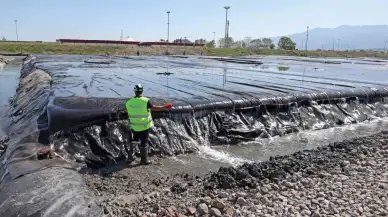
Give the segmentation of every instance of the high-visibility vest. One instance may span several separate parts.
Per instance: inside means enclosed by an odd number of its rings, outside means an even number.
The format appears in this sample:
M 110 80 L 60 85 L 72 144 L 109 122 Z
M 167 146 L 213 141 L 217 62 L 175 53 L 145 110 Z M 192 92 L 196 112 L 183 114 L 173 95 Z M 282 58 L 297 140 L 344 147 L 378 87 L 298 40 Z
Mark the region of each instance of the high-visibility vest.
M 126 103 L 126 107 L 131 128 L 133 130 L 137 132 L 144 131 L 150 129 L 153 125 L 152 119 L 151 112 L 147 107 L 149 99 L 145 97 L 136 97 L 129 99 Z

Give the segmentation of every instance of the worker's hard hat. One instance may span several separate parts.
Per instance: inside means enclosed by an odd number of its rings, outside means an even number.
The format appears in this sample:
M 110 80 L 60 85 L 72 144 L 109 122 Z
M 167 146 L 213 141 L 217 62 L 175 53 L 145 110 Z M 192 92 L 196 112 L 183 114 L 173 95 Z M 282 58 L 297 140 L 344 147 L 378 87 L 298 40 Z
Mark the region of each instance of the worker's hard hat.
M 140 84 L 136 84 L 134 88 L 134 91 L 137 92 L 143 92 L 143 86 Z

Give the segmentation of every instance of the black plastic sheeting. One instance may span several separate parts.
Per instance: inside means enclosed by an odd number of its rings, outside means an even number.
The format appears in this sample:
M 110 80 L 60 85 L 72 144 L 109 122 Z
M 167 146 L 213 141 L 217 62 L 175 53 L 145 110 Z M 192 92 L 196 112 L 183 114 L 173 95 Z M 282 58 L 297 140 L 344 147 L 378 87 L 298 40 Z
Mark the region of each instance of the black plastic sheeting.
M 153 113 L 155 125 L 151 132 L 150 141 L 151 151 L 168 155 L 195 151 L 200 145 L 235 144 L 242 141 L 251 141 L 257 138 L 265 138 L 310 129 L 319 129 L 360 122 L 386 116 L 388 110 L 384 98 L 388 96 L 386 89 L 372 91 L 368 90 L 363 90 L 351 92 L 316 94 L 307 96 L 305 95 L 286 98 L 258 99 L 247 102 L 243 100 L 210 103 L 186 104 L 174 100 L 176 106 L 172 111 L 163 113 Z M 84 160 L 90 167 L 99 167 L 125 159 L 128 155 L 129 137 L 129 131 L 124 104 L 126 99 L 101 99 L 69 97 L 65 98 L 57 98 L 48 105 L 49 128 L 54 134 L 50 140 L 55 147 L 61 147 L 63 155 L 81 162 Z M 155 101 L 163 101 L 160 99 L 151 99 Z
M 61 216 L 65 217 L 76 216 L 102 216 L 102 210 L 98 205 L 93 195 L 89 192 L 80 175 L 74 168 L 72 164 L 59 158 L 55 158 L 39 159 L 39 152 L 46 147 L 39 142 L 41 134 L 39 130 L 41 123 L 45 123 L 45 110 L 51 94 L 51 77 L 45 72 L 35 68 L 33 63 L 35 58 L 30 57 L 26 59 L 21 72 L 20 82 L 14 100 L 6 114 L 9 118 L 7 122 L 2 124 L 5 132 L 10 138 L 6 152 L 0 158 L 0 216 L 7 216 L 11 217 L 22 216 Z
M 170 155 L 195 151 L 203 145 L 231 144 L 311 129 L 319 129 L 364 121 L 387 116 L 388 108 L 386 102 L 388 95 L 384 74 L 373 70 L 367 77 L 359 71 L 353 76 L 337 74 L 328 66 L 325 76 L 317 75 L 311 70 L 306 73 L 294 72 L 300 66 L 283 69 L 279 71 L 267 70 L 274 62 L 263 62 L 263 69 L 252 66 L 241 66 L 238 61 L 231 63 L 222 63 L 212 60 L 201 60 L 194 58 L 186 58 L 181 60 L 157 57 L 112 57 L 111 64 L 83 62 L 88 56 L 29 56 L 23 66 L 19 86 L 13 102 L 6 114 L 9 118 L 3 127 L 4 131 L 10 138 L 6 152 L 0 158 L 0 216 L 100 216 L 102 211 L 94 197 L 90 194 L 77 171 L 73 169 L 74 165 L 86 165 L 94 169 L 126 159 L 132 150 L 128 150 L 130 132 L 124 105 L 130 94 L 132 83 L 145 83 L 150 87 L 147 93 L 154 104 L 174 103 L 175 108 L 167 112 L 153 113 L 155 125 L 151 131 L 150 140 L 151 152 L 166 155 Z M 57 157 L 45 159 L 38 158 L 40 151 L 48 146 L 52 146 L 63 158 Z M 173 74 L 170 79 L 157 73 L 169 71 Z M 350 73 L 350 69 L 345 65 L 342 69 Z
M 56 97 L 51 97 L 40 123 L 40 142 L 52 146 L 66 159 L 86 164 L 90 167 L 97 168 L 126 159 L 131 152 L 128 147 L 130 143 L 125 102 L 131 95 L 131 84 L 141 83 L 148 87 L 146 93 L 154 104 L 174 103 L 175 108 L 168 112 L 153 113 L 155 125 L 151 132 L 150 143 L 152 153 L 167 155 L 192 152 L 204 145 L 229 144 L 286 134 L 308 129 L 319 129 L 363 121 L 386 116 L 386 106 L 384 100 L 388 93 L 384 79 L 386 73 L 368 68 L 368 76 L 352 65 L 345 65 L 340 68 L 316 63 L 307 66 L 311 69 L 301 72 L 306 66 L 295 63 L 283 71 L 270 70 L 273 64 L 286 64 L 270 60 L 259 59 L 270 69 L 248 66 L 237 62 L 220 64 L 217 60 L 192 57 L 180 60 L 167 57 L 109 57 L 110 65 L 84 63 L 84 59 L 97 59 L 93 57 L 66 56 L 39 56 L 33 65 L 49 72 L 54 80 L 51 88 Z M 172 76 L 161 76 L 158 72 L 174 72 Z M 313 71 L 317 67 L 323 67 L 324 72 Z M 341 69 L 344 73 L 336 72 Z M 217 81 L 222 78 L 222 82 Z

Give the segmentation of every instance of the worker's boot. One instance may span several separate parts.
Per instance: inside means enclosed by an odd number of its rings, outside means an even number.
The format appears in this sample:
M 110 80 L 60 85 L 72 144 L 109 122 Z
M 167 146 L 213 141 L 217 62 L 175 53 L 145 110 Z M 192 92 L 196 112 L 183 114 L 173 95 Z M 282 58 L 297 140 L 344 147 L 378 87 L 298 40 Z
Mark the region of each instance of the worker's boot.
M 151 163 L 148 160 L 148 151 L 146 147 L 141 147 L 140 149 L 141 159 L 140 164 L 143 165 L 147 165 Z
M 130 141 L 129 150 L 127 148 L 128 159 L 127 157 L 126 164 L 130 164 L 135 161 L 134 151 L 134 147 L 136 147 L 139 143 L 140 142 L 132 141 L 131 143 Z

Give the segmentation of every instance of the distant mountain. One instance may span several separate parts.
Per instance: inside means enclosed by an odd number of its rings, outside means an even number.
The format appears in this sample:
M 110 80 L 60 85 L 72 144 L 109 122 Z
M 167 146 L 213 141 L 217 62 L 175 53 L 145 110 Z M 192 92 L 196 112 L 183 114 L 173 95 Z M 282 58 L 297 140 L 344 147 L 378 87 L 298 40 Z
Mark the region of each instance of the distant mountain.
M 388 40 L 388 25 L 380 25 L 358 26 L 354 26 L 345 25 L 335 28 L 317 28 L 309 30 L 308 49 L 310 50 L 323 49 L 327 50 L 329 49 L 333 49 L 333 42 L 336 51 L 338 48 L 338 43 L 340 50 L 352 49 L 383 49 L 386 40 Z M 297 49 L 302 49 L 302 40 L 303 42 L 303 49 L 305 49 L 306 37 L 306 32 L 288 35 L 296 44 Z M 273 37 L 272 39 L 276 45 L 282 36 L 277 37 Z

